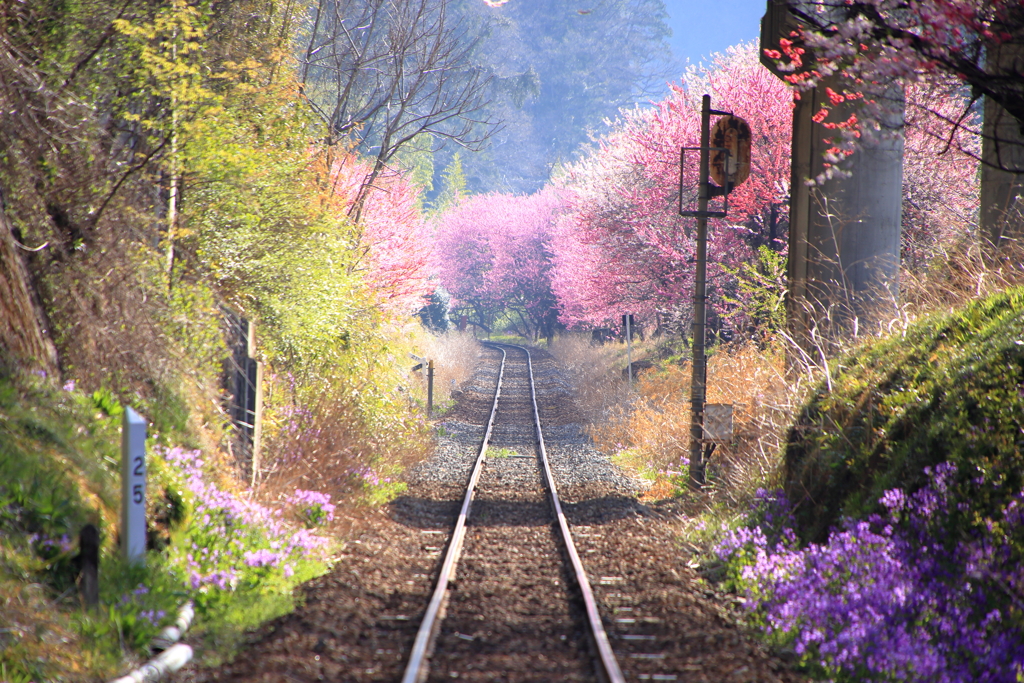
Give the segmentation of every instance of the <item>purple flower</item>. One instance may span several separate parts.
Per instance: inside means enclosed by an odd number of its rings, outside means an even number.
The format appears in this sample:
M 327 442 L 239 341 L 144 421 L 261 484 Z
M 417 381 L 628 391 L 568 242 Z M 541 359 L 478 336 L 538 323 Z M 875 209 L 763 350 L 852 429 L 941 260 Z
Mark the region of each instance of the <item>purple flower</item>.
M 330 541 L 314 534 L 307 529 L 297 529 L 282 518 L 280 509 L 267 507 L 218 488 L 204 479 L 201 452 L 173 448 L 159 451 L 166 461 L 180 473 L 193 505 L 190 528 L 191 544 L 181 549 L 180 569 L 187 577 L 186 582 L 194 590 L 234 590 L 238 576 L 246 567 L 281 572 L 286 577 L 294 574 L 293 562 L 320 556 Z M 335 507 L 325 493 L 299 491 L 296 502 L 315 508 L 324 519 L 332 518 Z M 262 549 L 247 551 L 256 545 Z
M 889 512 L 863 521 L 849 521 L 843 529 L 832 533 L 827 543 L 799 548 L 789 525 L 773 537 L 772 522 L 788 518 L 784 502 L 760 491 L 751 516 L 752 525 L 726 533 L 716 550 L 727 563 L 731 584 L 747 593 L 749 608 L 757 611 L 767 629 L 787 637 L 797 653 L 822 663 L 831 677 L 876 680 L 1013 683 L 1024 664 L 1024 634 L 1021 627 L 1024 602 L 1019 598 L 1024 576 L 1014 559 L 1014 543 L 1024 532 L 1018 501 L 1024 501 L 1024 492 L 1014 496 L 999 527 L 990 520 L 971 538 L 952 544 L 947 537 L 949 515 L 960 507 L 951 500 L 956 467 L 947 463 L 925 470 L 930 483 L 909 497 L 899 489 L 886 491 L 880 502 Z
M 879 502 L 888 509 L 891 515 L 898 513 L 904 509 L 907 503 L 906 497 L 901 489 L 886 490 Z
M 256 550 L 258 551 L 246 552 L 244 555 L 245 564 L 251 567 L 256 567 L 275 566 L 278 562 L 280 558 L 279 554 L 267 549 Z

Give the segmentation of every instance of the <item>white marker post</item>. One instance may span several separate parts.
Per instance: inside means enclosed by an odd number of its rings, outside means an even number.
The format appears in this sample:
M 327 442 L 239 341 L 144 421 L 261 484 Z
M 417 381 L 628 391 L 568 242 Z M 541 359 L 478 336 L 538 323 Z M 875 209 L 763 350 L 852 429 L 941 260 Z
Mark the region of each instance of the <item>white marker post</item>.
M 122 499 L 121 522 L 121 544 L 123 557 L 130 562 L 144 562 L 146 546 L 146 480 L 145 459 L 146 421 L 130 407 L 125 407 L 122 434 Z

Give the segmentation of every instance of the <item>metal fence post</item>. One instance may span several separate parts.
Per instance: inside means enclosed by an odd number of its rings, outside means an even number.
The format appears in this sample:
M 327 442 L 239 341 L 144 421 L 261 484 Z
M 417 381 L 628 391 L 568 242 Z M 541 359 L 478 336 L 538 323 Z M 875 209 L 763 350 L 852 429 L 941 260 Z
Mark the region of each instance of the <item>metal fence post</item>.
M 130 407 L 125 407 L 122 431 L 122 473 L 121 546 L 123 557 L 130 562 L 144 562 L 146 546 L 146 462 L 145 443 L 147 422 Z
M 432 413 L 433 396 L 434 374 L 434 360 L 428 361 L 427 374 L 428 384 L 427 391 L 428 389 L 427 398 L 427 413 L 429 417 Z
M 99 562 L 99 533 L 97 527 L 92 524 L 86 524 L 80 532 L 79 541 L 79 550 L 81 581 L 81 593 L 86 609 L 94 608 L 99 602 L 98 566 Z

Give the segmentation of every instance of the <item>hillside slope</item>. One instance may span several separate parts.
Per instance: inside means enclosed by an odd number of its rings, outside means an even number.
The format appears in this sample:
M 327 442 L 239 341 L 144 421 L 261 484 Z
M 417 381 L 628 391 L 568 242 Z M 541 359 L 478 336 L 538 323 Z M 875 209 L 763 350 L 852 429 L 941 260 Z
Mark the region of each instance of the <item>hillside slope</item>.
M 911 326 L 905 334 L 870 344 L 836 362 L 831 371 L 832 390 L 824 386 L 803 410 L 789 435 L 785 456 L 785 487 L 787 496 L 795 505 L 797 528 L 804 541 L 822 541 L 843 516 L 862 518 L 881 509 L 878 501 L 886 490 L 898 487 L 912 493 L 927 483 L 923 468 L 949 462 L 957 466 L 957 485 L 966 496 L 969 483 L 980 476 L 996 485 L 971 497 L 973 524 L 999 516 L 1024 481 L 1024 289 L 1019 288 L 972 303 L 957 312 L 934 316 Z

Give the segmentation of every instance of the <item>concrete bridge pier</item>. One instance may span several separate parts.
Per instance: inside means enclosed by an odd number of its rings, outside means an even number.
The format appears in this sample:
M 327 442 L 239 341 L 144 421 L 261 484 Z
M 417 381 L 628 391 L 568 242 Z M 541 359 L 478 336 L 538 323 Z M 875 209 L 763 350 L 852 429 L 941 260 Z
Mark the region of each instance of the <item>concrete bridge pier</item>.
M 861 138 L 860 149 L 842 163 L 846 172 L 812 186 L 807 183 L 825 171 L 825 153 L 832 145 L 824 141 L 830 132 L 811 119 L 828 100 L 825 88 L 841 91 L 836 82 L 826 78 L 813 90 L 802 93 L 793 113 L 793 120 L 789 244 L 789 290 L 787 305 L 790 333 L 806 351 L 813 351 L 813 345 L 838 337 L 849 337 L 885 318 L 898 296 L 902 210 L 903 135 L 903 94 L 901 86 L 890 86 L 876 96 L 890 99 L 892 105 L 888 120 L 882 121 L 880 130 Z M 785 0 L 770 0 L 762 22 L 761 49 L 779 50 L 779 38 L 788 36 L 796 25 Z M 845 102 L 831 108 L 827 121 L 845 121 L 855 110 Z M 762 63 L 780 78 L 786 76 L 762 53 Z

